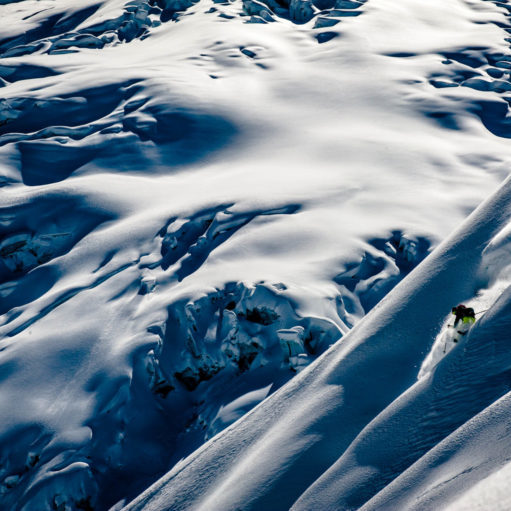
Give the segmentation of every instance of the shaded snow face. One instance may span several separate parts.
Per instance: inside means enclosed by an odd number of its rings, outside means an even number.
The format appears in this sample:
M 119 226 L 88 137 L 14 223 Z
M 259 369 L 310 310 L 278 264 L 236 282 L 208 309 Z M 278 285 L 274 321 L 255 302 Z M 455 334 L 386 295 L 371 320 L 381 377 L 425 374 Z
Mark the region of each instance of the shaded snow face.
M 120 508 L 173 466 L 309 366 L 364 318 L 400 282 L 400 289 L 435 246 L 494 188 L 508 169 L 508 49 L 505 37 L 506 12 L 491 2 L 434 2 L 426 9 L 420 1 L 241 1 L 137 0 L 0 2 L 0 187 L 0 508 L 63 510 Z M 474 287 L 502 281 L 501 254 L 507 251 L 504 230 L 486 253 Z M 304 479 L 295 487 L 301 494 L 312 481 Z M 288 493 L 280 504 L 293 502 Z

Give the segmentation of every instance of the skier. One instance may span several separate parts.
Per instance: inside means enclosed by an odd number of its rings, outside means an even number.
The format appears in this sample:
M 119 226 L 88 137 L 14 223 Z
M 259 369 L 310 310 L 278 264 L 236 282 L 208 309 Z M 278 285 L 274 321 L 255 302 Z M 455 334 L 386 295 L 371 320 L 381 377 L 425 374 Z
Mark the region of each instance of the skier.
M 455 343 L 459 341 L 462 336 L 466 335 L 469 330 L 475 321 L 475 313 L 473 309 L 462 304 L 452 308 L 452 313 L 455 317 L 454 325 L 448 325 L 456 330 L 452 338 Z

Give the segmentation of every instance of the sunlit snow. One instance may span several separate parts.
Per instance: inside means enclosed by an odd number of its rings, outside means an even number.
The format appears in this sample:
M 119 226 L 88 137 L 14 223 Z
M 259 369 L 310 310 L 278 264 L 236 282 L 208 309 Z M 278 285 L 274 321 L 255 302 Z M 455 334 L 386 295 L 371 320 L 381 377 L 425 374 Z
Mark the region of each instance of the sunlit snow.
M 0 1 L 0 508 L 10 511 L 141 510 L 233 511 L 506 509 L 511 442 L 508 427 L 511 380 L 508 342 L 511 325 L 511 184 L 506 179 L 510 160 L 511 28 L 509 0 L 50 0 Z M 460 303 L 475 308 L 477 321 L 469 332 L 453 341 L 451 308 Z

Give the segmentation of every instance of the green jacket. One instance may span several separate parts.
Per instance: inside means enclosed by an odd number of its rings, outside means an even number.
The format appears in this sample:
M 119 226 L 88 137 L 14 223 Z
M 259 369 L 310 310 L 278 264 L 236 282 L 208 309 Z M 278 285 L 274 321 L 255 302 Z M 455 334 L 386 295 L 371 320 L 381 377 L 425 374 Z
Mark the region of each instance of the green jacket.
M 469 323 L 475 323 L 476 320 L 475 317 L 470 316 L 466 316 L 462 318 L 462 322 L 466 324 Z M 456 316 L 456 313 L 454 312 L 451 313 Z

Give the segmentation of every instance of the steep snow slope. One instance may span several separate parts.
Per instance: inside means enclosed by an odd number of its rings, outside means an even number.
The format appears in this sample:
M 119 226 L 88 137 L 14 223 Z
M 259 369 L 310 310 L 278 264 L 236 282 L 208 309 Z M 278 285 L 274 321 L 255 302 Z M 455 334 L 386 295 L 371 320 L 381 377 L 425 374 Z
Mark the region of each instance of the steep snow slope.
M 478 425 L 485 419 L 474 419 L 465 426 L 466 442 L 447 439 L 437 447 L 438 443 L 510 390 L 507 353 L 510 292 L 505 293 L 456 349 L 443 359 L 434 373 L 414 384 L 419 365 L 450 304 L 471 295 L 477 288 L 477 277 L 484 260 L 481 253 L 489 243 L 509 222 L 511 181 L 504 186 L 476 212 L 414 272 L 398 286 L 346 336 L 311 366 L 234 425 L 220 434 L 173 470 L 126 509 L 358 509 L 362 506 L 371 509 L 437 509 L 473 481 L 455 477 L 475 467 L 479 469 L 479 477 L 492 472 L 509 458 L 508 441 L 499 442 L 499 457 L 490 457 L 486 443 L 477 444 Z M 427 453 L 434 460 L 412 473 L 418 482 L 403 481 L 402 487 L 396 477 Z M 384 488 L 389 495 L 386 500 L 377 495 L 373 507 L 370 499 Z M 484 434 L 490 436 L 493 429 L 503 427 L 497 419 Z M 459 460 L 454 456 L 460 450 Z
M 507 186 L 495 199 L 497 217 L 481 212 L 445 245 L 428 255 L 507 176 L 509 67 L 507 3 L 446 1 L 424 4 L 416 0 L 261 2 L 106 0 L 5 2 L 0 1 L 0 185 L 0 507 L 7 509 L 119 509 L 171 469 L 170 473 L 132 506 L 179 509 L 286 509 L 324 500 L 326 506 L 370 504 L 403 495 L 398 482 L 414 476 L 415 465 L 474 414 L 481 413 L 490 439 L 495 426 L 483 410 L 504 393 L 501 386 L 443 424 L 419 423 L 416 445 L 380 479 L 353 461 L 369 435 L 418 407 L 445 381 L 456 396 L 457 383 L 446 361 L 459 359 L 457 348 L 433 372 L 416 382 L 417 373 L 452 304 L 466 298 L 482 304 L 474 290 L 494 283 L 483 298 L 491 305 L 506 284 L 507 230 L 492 240 L 480 264 L 481 252 L 507 221 Z M 392 298 L 365 316 L 399 281 Z M 500 371 L 490 352 L 487 357 L 489 375 Z M 261 400 L 255 412 L 219 433 Z M 473 332 L 474 339 L 490 336 L 481 323 Z M 476 350 L 462 363 L 467 379 Z M 478 473 L 489 479 L 501 461 Z M 452 401 L 449 393 L 437 397 L 443 406 Z M 371 464 L 388 465 L 385 453 Z

